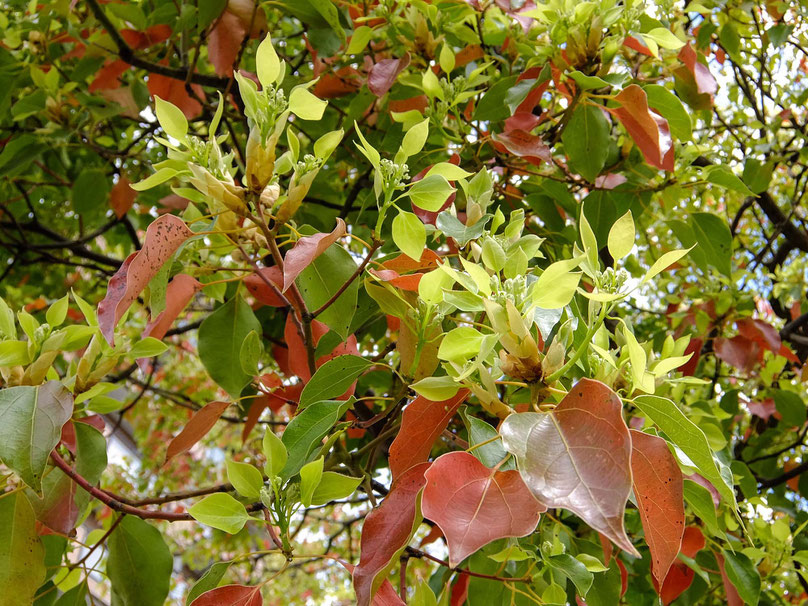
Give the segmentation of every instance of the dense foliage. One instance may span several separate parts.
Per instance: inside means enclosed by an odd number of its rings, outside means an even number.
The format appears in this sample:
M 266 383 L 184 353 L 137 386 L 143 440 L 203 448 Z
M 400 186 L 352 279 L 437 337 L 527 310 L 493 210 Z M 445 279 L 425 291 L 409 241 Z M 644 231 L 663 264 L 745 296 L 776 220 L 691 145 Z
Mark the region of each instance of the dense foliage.
M 0 598 L 4 605 L 321 604 L 483 606 L 494 604 L 797 604 L 808 598 L 808 475 L 805 367 L 808 345 L 806 190 L 808 31 L 805 7 L 795 2 L 492 1 L 164 0 L 10 2 L 0 15 Z

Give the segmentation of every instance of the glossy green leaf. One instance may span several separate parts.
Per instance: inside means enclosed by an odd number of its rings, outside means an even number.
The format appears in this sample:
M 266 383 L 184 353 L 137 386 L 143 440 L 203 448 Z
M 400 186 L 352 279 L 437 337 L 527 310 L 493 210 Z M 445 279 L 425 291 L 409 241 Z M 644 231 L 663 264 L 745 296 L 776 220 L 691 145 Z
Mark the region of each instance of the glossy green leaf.
M 425 210 L 432 212 L 438 211 L 446 201 L 450 194 L 454 192 L 454 189 L 443 176 L 437 174 L 433 174 L 414 183 L 410 188 L 408 194 L 413 204 Z
M 46 577 L 45 560 L 45 550 L 37 532 L 34 512 L 26 496 L 20 490 L 0 496 L 0 587 L 2 587 L 3 603 L 9 606 L 30 606 L 33 602 L 35 593 Z
M 22 480 L 37 493 L 41 495 L 41 480 L 50 455 L 60 440 L 62 426 L 70 419 L 73 411 L 73 397 L 58 381 L 49 381 L 41 386 L 23 386 L 7 388 L 0 391 L 0 459 L 9 468 L 19 475 Z
M 604 167 L 609 151 L 609 125 L 601 109 L 589 104 L 583 104 L 574 109 L 572 116 L 562 134 L 562 141 L 570 162 L 570 168 L 580 174 L 589 182 L 593 182 Z
M 346 498 L 352 494 L 363 480 L 363 478 L 356 478 L 348 476 L 336 472 L 326 471 L 323 472 L 319 482 L 314 491 L 311 498 L 311 504 L 315 506 Z
M 761 590 L 761 581 L 759 572 L 751 560 L 743 553 L 736 551 L 723 550 L 722 554 L 724 558 L 724 569 L 728 578 L 737 590 L 745 605 L 755 606 L 759 603 Z
M 311 507 L 313 494 L 321 479 L 323 474 L 323 467 L 324 461 L 323 457 L 320 457 L 304 465 L 303 465 L 299 472 L 300 476 L 300 500 L 304 507 Z
M 218 308 L 203 321 L 199 329 L 199 344 L 198 349 L 200 358 L 212 379 L 228 392 L 234 398 L 239 397 L 242 389 L 248 384 L 252 377 L 242 369 L 240 358 L 242 344 L 252 330 L 261 333 L 261 327 L 249 305 L 237 295 Z
M 305 302 L 310 310 L 317 309 L 331 299 L 350 278 L 354 274 L 357 265 L 350 253 L 340 246 L 330 246 L 300 273 L 296 281 Z M 354 280 L 326 310 L 316 317 L 344 338 L 348 337 L 351 324 L 356 311 L 359 281 Z
M 168 594 L 173 565 L 173 558 L 159 530 L 145 521 L 134 516 L 126 516 L 107 539 L 108 553 L 106 571 L 111 583 L 113 603 L 123 606 L 163 606 Z
M 331 399 L 343 394 L 357 378 L 371 367 L 373 363 L 361 357 L 352 355 L 342 355 L 328 361 L 316 371 L 301 393 L 299 406 L 302 409 L 316 402 Z
M 345 401 L 323 401 L 314 403 L 293 418 L 282 435 L 282 441 L 288 451 L 288 459 L 280 474 L 281 478 L 288 479 L 297 473 L 308 460 L 313 451 L 320 445 L 323 439 L 352 404 L 352 400 Z
M 287 449 L 283 441 L 268 427 L 264 435 L 262 445 L 264 454 L 266 461 L 264 468 L 266 475 L 271 478 L 278 476 L 285 466 L 287 462 L 288 456 Z
M 392 233 L 393 241 L 399 249 L 411 258 L 415 260 L 419 260 L 426 245 L 426 230 L 423 223 L 415 214 L 403 211 L 399 211 L 392 221 Z

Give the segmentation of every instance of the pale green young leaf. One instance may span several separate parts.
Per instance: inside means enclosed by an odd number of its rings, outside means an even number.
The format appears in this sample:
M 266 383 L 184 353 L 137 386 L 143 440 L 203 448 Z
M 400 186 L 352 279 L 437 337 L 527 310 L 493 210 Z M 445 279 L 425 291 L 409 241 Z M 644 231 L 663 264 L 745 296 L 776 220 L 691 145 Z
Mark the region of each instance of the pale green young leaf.
M 348 497 L 354 492 L 363 479 L 347 476 L 336 472 L 324 471 L 311 499 L 311 505 L 323 505 L 330 502 Z
M 320 457 L 302 466 L 299 472 L 300 476 L 300 501 L 305 507 L 309 507 L 312 503 L 312 498 L 315 490 L 321 479 L 323 472 L 324 458 Z
M 252 465 L 234 461 L 229 458 L 226 461 L 227 474 L 228 480 L 239 494 L 250 499 L 258 499 L 264 482 L 260 471 Z
M 271 37 L 268 33 L 260 44 L 256 52 L 256 69 L 258 78 L 263 88 L 265 89 L 273 85 L 276 81 L 281 72 L 281 68 L 280 61 L 272 44 Z
M 289 98 L 289 109 L 302 120 L 320 120 L 327 106 L 327 102 L 318 98 L 312 93 L 305 88 L 298 86 L 291 91 Z
M 462 326 L 454 329 L 445 334 L 438 350 L 438 358 L 444 360 L 458 362 L 467 360 L 477 355 L 480 351 L 482 342 L 484 335 L 474 328 L 466 326 Z
M 411 385 L 411 389 L 420 395 L 431 401 L 441 401 L 446 400 L 454 396 L 460 390 L 460 385 L 448 376 L 441 376 L 437 377 L 427 377 Z
M 230 534 L 236 534 L 242 529 L 250 517 L 243 505 L 229 494 L 225 493 L 216 493 L 207 496 L 189 508 L 188 512 L 193 518 L 202 523 Z
M 404 211 L 399 211 L 392 223 L 392 233 L 393 241 L 399 249 L 411 258 L 415 260 L 419 260 L 426 244 L 426 231 L 424 225 L 421 221 L 415 214 Z
M 155 113 L 158 121 L 166 134 L 180 141 L 185 141 L 188 130 L 188 123 L 186 118 L 180 109 L 171 103 L 155 95 Z
M 68 309 L 69 300 L 69 296 L 65 295 L 60 299 L 51 304 L 46 312 L 46 322 L 53 328 L 60 326 L 65 321 Z
M 268 427 L 263 438 L 262 446 L 266 461 L 264 468 L 266 475 L 271 478 L 279 475 L 281 471 L 287 463 L 288 455 L 286 447 L 282 440 Z
M 623 258 L 628 255 L 634 246 L 635 232 L 635 227 L 633 217 L 631 211 L 629 210 L 615 222 L 608 234 L 608 249 L 610 254 L 615 261 Z
M 429 132 L 429 117 L 411 127 L 404 135 L 401 145 L 401 150 L 406 158 L 414 155 L 420 152 L 426 142 Z
M 410 188 L 408 193 L 411 200 L 415 205 L 425 210 L 432 212 L 437 212 L 443 206 L 450 194 L 454 192 L 455 190 L 442 175 L 435 174 L 424 178 L 414 183 Z
M 455 55 L 448 43 L 444 43 L 439 54 L 439 63 L 443 71 L 448 75 L 455 67 L 456 62 Z

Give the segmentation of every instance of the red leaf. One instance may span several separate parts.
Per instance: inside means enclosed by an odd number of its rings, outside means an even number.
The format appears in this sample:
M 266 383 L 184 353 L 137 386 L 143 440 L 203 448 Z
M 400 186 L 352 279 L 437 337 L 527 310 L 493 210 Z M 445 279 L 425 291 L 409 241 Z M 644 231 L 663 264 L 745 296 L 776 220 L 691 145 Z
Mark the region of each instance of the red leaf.
M 516 470 L 498 471 L 487 467 L 469 452 L 451 452 L 438 457 L 424 475 L 427 481 L 422 498 L 422 509 L 424 516 L 433 521 L 441 528 L 447 540 L 450 566 L 454 568 L 469 556 L 492 541 L 505 537 L 522 537 L 531 533 L 537 526 L 540 514 L 547 509 L 535 499 Z
M 322 74 L 313 88 L 314 95 L 322 99 L 329 99 L 342 97 L 354 93 L 361 88 L 360 73 L 354 68 L 349 66 L 345 66 L 332 73 L 328 73 Z
M 172 35 L 172 30 L 170 26 L 166 24 L 151 26 L 145 32 L 141 32 L 130 29 L 121 29 L 120 34 L 132 49 L 141 50 L 167 40 Z
M 548 163 L 552 162 L 551 151 L 539 136 L 533 135 L 523 130 L 516 129 L 505 133 L 492 135 L 496 147 L 501 151 L 504 149 L 515 155 L 526 159 L 532 164 L 539 166 L 546 162 Z
M 660 169 L 667 170 L 673 170 L 673 146 L 667 121 L 650 110 L 648 106 L 646 94 L 639 86 L 632 84 L 621 91 L 614 99 L 622 105 L 618 108 L 606 108 L 619 119 L 641 151 L 647 163 Z
M 219 401 L 208 404 L 194 413 L 194 414 L 179 434 L 170 441 L 166 454 L 166 462 L 179 454 L 186 452 L 212 429 L 229 404 L 229 402 Z
M 353 572 L 353 583 L 357 598 L 357 606 L 369 606 L 377 590 L 402 549 L 407 545 L 421 520 L 418 510 L 419 495 L 426 482 L 424 473 L 429 467 L 430 463 L 422 463 L 410 469 L 393 483 L 389 492 L 380 506 L 369 513 L 365 519 L 361 534 L 360 547 L 360 561 Z
M 717 91 L 717 83 L 710 71 L 709 68 L 698 60 L 698 54 L 689 43 L 680 50 L 678 57 L 692 74 L 696 85 L 697 92 L 701 94 L 707 94 L 712 97 Z
M 632 445 L 632 456 L 631 463 L 633 478 L 633 487 L 652 560 L 652 571 L 658 581 L 664 581 L 671 564 L 675 561 L 680 549 L 684 528 L 683 477 L 678 464 L 671 454 L 666 441 L 661 438 L 631 429 Z
M 161 340 L 181 312 L 204 285 L 192 277 L 186 274 L 177 274 L 168 285 L 166 291 L 166 308 L 147 324 L 143 334 L 144 337 L 152 337 Z
M 128 63 L 117 59 L 106 62 L 102 68 L 96 74 L 96 76 L 89 86 L 89 92 L 95 92 L 101 90 L 115 89 L 121 86 L 120 76 L 131 67 Z
M 690 358 L 680 369 L 680 370 L 684 376 L 693 376 L 695 372 L 700 359 L 703 346 L 703 339 L 699 338 L 691 338 L 691 339 L 686 348 L 683 355 L 687 356 L 689 354 L 693 354 Z
M 204 592 L 191 603 L 191 606 L 263 606 L 263 600 L 259 586 L 227 585 Z
M 672 602 L 690 586 L 695 575 L 694 571 L 683 562 L 677 559 L 671 566 L 660 591 L 656 577 L 652 577 L 652 582 L 662 601 L 666 606 Z M 692 526 L 685 529 L 682 540 L 682 545 L 680 553 L 691 559 L 705 546 L 705 539 L 698 527 Z
M 760 402 L 749 402 L 747 405 L 751 413 L 765 421 L 768 421 L 774 414 L 776 418 L 780 418 L 780 416 L 777 412 L 775 403 L 773 399 L 768 398 Z
M 198 116 L 202 110 L 201 104 L 187 92 L 184 82 L 173 78 L 150 72 L 147 85 L 150 95 L 154 96 L 158 96 L 165 100 L 169 101 L 179 108 L 189 120 Z M 192 84 L 191 88 L 194 92 L 197 98 L 205 98 L 204 91 L 200 85 Z
M 455 56 L 455 64 L 456 68 L 462 67 L 474 60 L 481 58 L 486 54 L 480 45 L 475 44 L 466 47 L 460 51 Z
M 346 233 L 346 226 L 342 218 L 337 218 L 337 225 L 331 233 L 320 233 L 300 238 L 295 244 L 292 249 L 287 252 L 284 258 L 284 270 L 283 293 L 289 288 L 300 273 L 330 246 Z
M 308 365 L 306 348 L 294 322 L 291 311 L 287 316 L 284 333 L 284 337 L 288 350 L 288 368 L 292 374 L 297 376 L 306 382 L 312 377 Z M 357 341 L 355 335 L 350 335 L 347 340 L 336 346 L 332 352 L 317 359 L 314 367 L 318 368 L 327 361 L 341 355 L 349 354 L 358 355 Z M 321 338 L 329 332 L 329 327 L 315 319 L 312 323 L 312 335 L 315 347 Z
M 279 292 L 281 291 L 283 278 L 280 268 L 276 266 L 265 268 L 261 268 L 260 273 L 264 278 L 254 273 L 245 278 L 244 283 L 248 290 L 260 303 L 274 307 L 285 307 L 285 302 L 278 295 L 266 282 L 265 278 L 277 286 Z
M 468 596 L 469 584 L 471 578 L 469 574 L 460 573 L 455 583 L 451 588 L 450 601 L 450 606 L 463 606 L 466 602 Z
M 110 207 L 114 212 L 117 218 L 120 219 L 127 213 L 132 206 L 138 193 L 130 187 L 131 182 L 124 176 L 121 176 L 111 190 L 109 200 Z
M 737 335 L 731 338 L 720 337 L 715 339 L 714 344 L 715 355 L 728 364 L 746 373 L 750 372 L 762 358 L 762 351 L 759 344 L 741 335 Z
M 406 606 L 406 603 L 398 595 L 389 580 L 385 579 L 376 593 L 370 606 Z M 355 569 L 353 565 L 343 560 L 336 560 L 341 564 L 350 572 L 353 573 Z
M 774 353 L 779 352 L 781 345 L 781 339 L 779 333 L 773 326 L 762 320 L 747 318 L 736 321 L 739 334 L 754 342 L 758 343 L 761 347 L 769 350 Z
M 724 558 L 722 554 L 714 551 L 714 554 L 718 563 L 723 585 L 725 590 L 727 603 L 728 606 L 744 606 L 745 603 L 739 594 L 737 590 L 727 575 L 725 569 Z
M 369 70 L 367 84 L 370 91 L 379 98 L 388 92 L 394 83 L 397 77 L 410 63 L 410 56 L 407 52 L 401 59 L 384 59 L 374 64 Z
M 403 411 L 401 428 L 389 448 L 389 465 L 392 478 L 396 478 L 415 465 L 428 460 L 434 442 L 446 428 L 459 407 L 469 395 L 469 389 L 461 389 L 454 397 L 438 402 L 431 401 L 421 396 L 416 397 Z
M 119 320 L 160 268 L 193 233 L 181 219 L 173 215 L 163 215 L 151 223 L 147 229 L 146 236 L 142 249 L 132 254 L 126 259 L 121 267 L 110 280 L 106 296 L 98 305 L 98 322 L 102 333 L 111 346 L 114 342 L 114 330 Z
M 229 77 L 233 74 L 233 70 L 242 42 L 247 34 L 247 27 L 238 16 L 226 10 L 222 14 L 209 34 L 208 49 L 208 56 L 218 76 Z
M 432 269 L 436 267 L 441 257 L 431 249 L 425 248 L 419 260 L 414 260 L 405 254 L 400 254 L 382 263 L 385 268 L 401 273 L 412 271 L 418 271 Z
M 639 52 L 647 56 L 653 57 L 653 54 L 647 46 L 643 42 L 632 36 L 630 36 L 623 40 L 623 45 L 634 50 Z
M 424 95 L 418 95 L 418 96 L 400 100 L 390 99 L 387 104 L 389 110 L 392 112 L 402 113 L 413 109 L 423 113 L 429 104 L 428 98 Z
M 549 508 L 561 507 L 574 512 L 595 530 L 609 537 L 615 544 L 633 555 L 639 555 L 624 531 L 625 505 L 631 490 L 631 437 L 622 416 L 622 400 L 607 386 L 599 381 L 583 378 L 575 385 L 551 413 L 521 413 L 508 416 L 499 431 L 505 448 L 516 456 L 523 479 L 539 501 Z
M 402 276 L 392 270 L 374 270 L 372 269 L 368 271 L 380 280 L 387 282 L 394 286 L 403 290 L 414 292 L 418 292 L 418 287 L 421 279 L 424 273 L 415 273 Z
M 283 406 L 289 404 L 291 400 L 293 406 L 298 402 L 303 387 L 302 383 L 289 386 L 282 386 L 279 379 L 275 374 L 261 376 L 261 383 L 273 391 L 253 399 L 246 419 L 242 433 L 242 442 L 246 443 L 250 433 L 257 423 L 263 411 L 268 408 L 277 413 Z

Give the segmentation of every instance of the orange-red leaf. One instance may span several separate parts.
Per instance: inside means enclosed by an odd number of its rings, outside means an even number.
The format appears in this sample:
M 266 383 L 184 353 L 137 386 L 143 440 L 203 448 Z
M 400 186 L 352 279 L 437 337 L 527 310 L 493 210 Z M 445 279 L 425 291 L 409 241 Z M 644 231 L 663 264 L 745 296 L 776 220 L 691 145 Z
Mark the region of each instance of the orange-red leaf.
M 284 337 L 288 350 L 288 360 L 287 369 L 294 375 L 306 382 L 312 377 L 308 366 L 306 349 L 303 340 L 298 331 L 291 312 L 287 316 L 284 333 Z M 315 365 L 317 369 L 327 361 L 341 355 L 352 354 L 359 355 L 356 337 L 351 334 L 347 340 L 336 346 L 332 352 L 317 359 Z M 316 320 L 312 322 L 312 334 L 315 348 L 321 337 L 329 332 L 329 328 L 323 323 Z
M 300 238 L 295 244 L 292 249 L 287 252 L 284 258 L 284 266 L 283 293 L 289 288 L 300 273 L 330 246 L 346 233 L 346 224 L 341 218 L 337 218 L 337 224 L 331 233 L 320 233 Z
M 120 219 L 127 213 L 132 206 L 138 193 L 130 187 L 131 182 L 126 177 L 122 175 L 110 191 L 109 201 L 110 207 L 114 212 L 117 218 Z
M 219 401 L 208 404 L 194 413 L 194 414 L 179 434 L 170 441 L 166 454 L 166 462 L 179 454 L 186 452 L 212 429 L 229 404 L 229 402 Z
M 96 76 L 89 86 L 89 92 L 94 92 L 102 90 L 106 90 L 115 89 L 121 86 L 119 78 L 122 74 L 130 68 L 130 64 L 118 59 L 107 61 L 96 74 Z
M 196 98 L 193 97 L 187 92 L 183 81 L 172 78 L 155 73 L 150 73 L 147 83 L 147 87 L 151 96 L 158 96 L 170 102 L 179 108 L 189 120 L 198 116 L 202 110 L 202 106 L 197 98 L 206 98 L 202 86 L 192 83 L 191 88 Z
M 500 431 L 505 448 L 515 455 L 524 481 L 539 501 L 549 508 L 562 507 L 576 513 L 595 530 L 605 535 L 621 548 L 634 555 L 639 555 L 624 531 L 625 506 L 631 489 L 631 437 L 622 416 L 622 401 L 610 388 L 601 382 L 585 378 L 579 381 L 551 413 L 514 413 L 504 421 Z
M 624 89 L 613 98 L 622 105 L 618 108 L 609 108 L 609 111 L 619 119 L 641 151 L 647 163 L 660 169 L 673 170 L 673 146 L 667 121 L 649 109 L 645 92 L 639 86 L 632 84 Z
M 730 606 L 744 606 L 745 602 L 741 597 L 726 573 L 723 554 L 716 552 L 714 552 L 719 568 L 726 595 L 727 605 Z
M 446 428 L 450 420 L 469 394 L 469 390 L 463 388 L 454 396 L 446 400 L 437 402 L 418 396 L 404 409 L 401 427 L 389 449 L 389 465 L 392 478 L 396 478 L 415 465 L 428 460 L 434 442 Z
M 694 571 L 683 562 L 677 559 L 671 566 L 661 589 L 655 576 L 652 577 L 652 582 L 662 601 L 666 606 L 672 602 L 690 586 L 695 575 Z M 705 539 L 700 529 L 694 526 L 686 527 L 683 535 L 680 553 L 691 559 L 705 546 Z
M 357 598 L 357 606 L 367 606 L 371 604 L 374 595 L 384 580 L 384 576 L 408 542 L 421 520 L 418 508 L 419 495 L 426 482 L 424 473 L 429 467 L 430 463 L 422 463 L 410 469 L 394 482 L 383 502 L 366 517 L 362 529 L 360 547 L 360 561 L 353 572 L 353 583 Z
M 238 16 L 226 10 L 222 14 L 209 34 L 208 47 L 208 56 L 217 75 L 227 77 L 231 76 L 243 40 L 247 34 L 247 27 Z
M 535 499 L 516 470 L 498 471 L 487 467 L 469 452 L 449 452 L 439 457 L 424 474 L 427 480 L 422 499 L 422 510 L 425 517 L 435 522 L 442 530 L 447 540 L 450 566 L 454 567 L 488 543 L 503 537 L 521 537 L 530 534 L 537 526 L 540 514 L 547 509 Z
M 495 142 L 495 146 L 501 151 L 506 150 L 512 154 L 525 159 L 532 164 L 539 166 L 543 164 L 552 162 L 551 152 L 549 148 L 540 137 L 519 129 L 515 129 L 501 134 L 494 134 L 492 138 Z
M 271 287 L 267 284 L 267 280 L 277 286 L 277 290 L 281 292 L 283 279 L 282 273 L 279 267 L 275 266 L 260 269 L 260 276 L 256 273 L 251 274 L 243 281 L 248 290 L 255 298 L 260 303 L 274 307 L 282 307 L 286 304 Z
M 714 352 L 721 360 L 743 372 L 748 373 L 761 361 L 763 353 L 760 344 L 742 335 L 737 335 L 731 338 L 720 337 L 715 339 L 714 344 Z
M 142 336 L 162 339 L 177 317 L 193 298 L 196 292 L 204 286 L 191 276 L 184 274 L 178 274 L 169 283 L 166 290 L 166 308 L 148 323 Z
M 191 606 L 263 606 L 263 600 L 261 595 L 260 586 L 226 585 L 205 592 L 198 596 L 191 604 Z
M 162 266 L 193 233 L 181 219 L 172 215 L 163 215 L 151 223 L 147 229 L 146 236 L 142 249 L 130 255 L 110 280 L 106 296 L 98 305 L 98 320 L 101 331 L 108 342 L 113 345 L 115 327 L 122 316 Z
M 698 61 L 698 54 L 689 43 L 680 50 L 678 57 L 692 74 L 696 85 L 697 92 L 701 94 L 706 94 L 712 97 L 717 91 L 717 83 L 707 66 Z
M 633 478 L 633 486 L 647 542 L 649 546 L 653 563 L 652 570 L 658 581 L 663 581 L 680 550 L 684 527 L 683 477 L 680 468 L 671 454 L 666 442 L 661 438 L 631 429 L 632 445 L 632 454 L 631 463 Z

